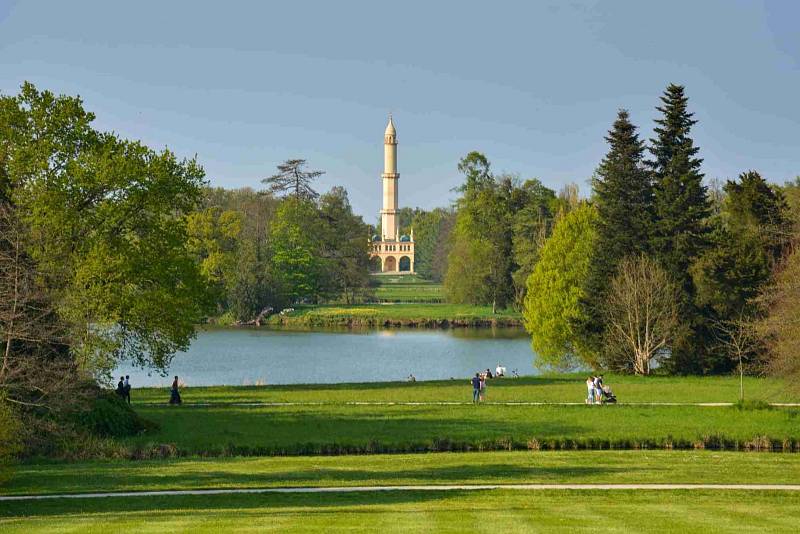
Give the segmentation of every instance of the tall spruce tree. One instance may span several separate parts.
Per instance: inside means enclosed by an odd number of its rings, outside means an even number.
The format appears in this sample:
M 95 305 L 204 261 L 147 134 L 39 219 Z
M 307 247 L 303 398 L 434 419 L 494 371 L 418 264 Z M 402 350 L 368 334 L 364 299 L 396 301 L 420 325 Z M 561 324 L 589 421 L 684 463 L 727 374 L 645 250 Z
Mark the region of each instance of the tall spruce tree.
M 655 138 L 651 140 L 650 152 L 653 158 L 648 164 L 653 174 L 656 221 L 651 245 L 658 260 L 682 290 L 681 314 L 689 328 L 688 336 L 675 349 L 668 363 L 674 371 L 683 373 L 704 371 L 703 358 L 705 333 L 702 319 L 693 301 L 695 291 L 689 268 L 708 246 L 708 229 L 706 220 L 710 213 L 710 206 L 700 169 L 702 160 L 697 157 L 698 150 L 690 135 L 690 130 L 696 122 L 687 108 L 688 99 L 685 95 L 683 86 L 670 84 L 661 98 L 662 106 L 656 108 L 663 115 L 656 121 Z
M 593 254 L 592 269 L 586 288 L 586 297 L 582 303 L 586 320 L 581 329 L 585 344 L 602 352 L 603 307 L 607 290 L 619 264 L 626 256 L 648 253 L 654 220 L 654 195 L 651 175 L 644 165 L 645 147 L 629 117 L 629 113 L 622 108 L 605 139 L 609 145 L 609 151 L 598 167 L 593 184 L 594 193 L 593 198 L 599 217 L 597 244 Z

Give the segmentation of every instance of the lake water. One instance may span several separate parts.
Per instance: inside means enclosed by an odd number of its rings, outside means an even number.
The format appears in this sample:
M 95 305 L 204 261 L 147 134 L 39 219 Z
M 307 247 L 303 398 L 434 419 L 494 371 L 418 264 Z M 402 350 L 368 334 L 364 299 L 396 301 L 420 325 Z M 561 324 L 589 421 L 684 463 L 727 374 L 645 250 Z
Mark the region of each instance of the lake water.
M 529 337 L 523 331 L 515 329 L 473 329 L 427 330 L 404 329 L 351 331 L 293 331 L 262 329 L 214 329 L 200 331 L 188 351 L 176 355 L 166 377 L 122 364 L 113 374 L 117 377 L 129 373 L 134 386 L 168 386 L 174 374 L 190 386 L 317 383 L 362 382 L 405 380 L 411 373 L 419 380 L 463 378 L 487 368 L 493 369 L 501 362 L 510 373 L 515 368 L 522 375 L 535 373 Z

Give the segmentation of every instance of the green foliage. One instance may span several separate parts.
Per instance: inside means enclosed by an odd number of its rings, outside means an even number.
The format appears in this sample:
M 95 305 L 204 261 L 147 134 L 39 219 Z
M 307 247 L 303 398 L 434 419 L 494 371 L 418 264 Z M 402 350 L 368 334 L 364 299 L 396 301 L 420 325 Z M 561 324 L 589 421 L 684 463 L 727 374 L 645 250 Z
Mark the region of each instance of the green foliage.
M 0 485 L 8 479 L 10 475 L 10 464 L 15 456 L 20 451 L 20 425 L 13 412 L 10 405 L 6 400 L 5 396 L 0 390 Z
M 12 200 L 20 209 L 33 238 L 29 252 L 46 279 L 46 286 L 57 303 L 59 315 L 71 328 L 70 346 L 78 361 L 95 369 L 109 368 L 115 358 L 126 357 L 143 364 L 166 367 L 175 351 L 186 348 L 194 333 L 194 326 L 206 313 L 209 302 L 207 286 L 186 246 L 186 216 L 198 205 L 205 172 L 193 159 L 180 161 L 169 151 L 156 152 L 139 143 L 96 131 L 90 126 L 94 116 L 84 110 L 80 99 L 40 92 L 27 82 L 18 97 L 4 98 L 0 129 L 9 132 L 5 170 Z
M 492 176 L 488 161 L 481 153 L 471 152 L 459 163 L 459 170 L 465 174 L 465 184 L 459 189 L 463 194 L 457 204 L 455 226 L 450 238 L 447 271 L 445 278 L 445 290 L 449 301 L 457 303 L 491 304 L 494 309 L 512 304 L 520 305 L 524 294 L 524 278 L 532 269 L 542 242 L 549 229 L 556 200 L 554 192 L 546 188 L 537 180 L 529 180 L 520 185 L 518 179 L 511 175 Z
M 526 328 L 532 337 L 532 346 L 542 364 L 556 366 L 573 363 L 576 358 L 588 363 L 594 363 L 594 356 L 580 342 L 576 327 L 585 319 L 580 302 L 585 297 L 584 288 L 590 272 L 591 260 L 596 245 L 598 218 L 597 209 L 590 205 L 584 204 L 559 219 L 556 224 L 552 235 L 545 243 L 538 262 L 527 282 L 527 292 L 523 314 Z
M 604 336 L 603 307 L 610 281 L 624 257 L 648 252 L 654 224 L 653 186 L 651 177 L 644 166 L 644 144 L 639 138 L 626 110 L 620 110 L 611 130 L 606 137 L 609 147 L 609 151 L 599 166 L 593 182 L 593 201 L 597 209 L 599 218 L 597 242 L 592 260 L 592 267 L 586 289 L 587 295 L 582 304 L 587 319 L 581 326 L 581 335 L 585 342 L 599 351 L 605 350 L 602 340 Z
M 430 211 L 416 209 L 407 231 L 403 225 L 403 233 L 409 233 L 413 228 L 415 244 L 415 271 L 421 276 L 428 279 L 441 282 L 444 277 L 447 252 L 447 242 L 456 216 L 452 210 L 443 208 L 436 208 Z
M 114 391 L 100 390 L 88 409 L 77 416 L 77 421 L 79 425 L 95 435 L 103 437 L 113 437 L 117 438 L 135 436 L 147 430 L 156 431 L 158 426 L 145 420 L 136 413 L 127 402 L 119 397 Z
M 707 221 L 711 208 L 700 170 L 702 160 L 696 157 L 699 150 L 694 144 L 689 132 L 696 122 L 687 107 L 688 101 L 682 86 L 670 84 L 661 98 L 662 105 L 656 109 L 663 115 L 656 121 L 655 136 L 649 148 L 653 158 L 648 163 L 653 175 L 655 187 L 655 209 L 656 219 L 651 247 L 656 258 L 682 289 L 681 314 L 691 333 L 675 347 L 667 363 L 675 372 L 703 372 L 708 340 L 702 316 L 693 301 L 695 289 L 689 269 L 708 247 L 708 230 Z

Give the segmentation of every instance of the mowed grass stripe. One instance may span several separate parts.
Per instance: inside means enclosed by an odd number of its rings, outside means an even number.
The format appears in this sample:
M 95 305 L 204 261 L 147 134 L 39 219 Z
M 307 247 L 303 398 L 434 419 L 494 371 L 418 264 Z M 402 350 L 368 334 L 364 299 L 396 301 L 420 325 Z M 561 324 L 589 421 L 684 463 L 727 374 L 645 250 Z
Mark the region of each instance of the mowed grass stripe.
M 374 532 L 377 524 L 385 532 L 430 532 L 434 525 L 440 532 L 528 532 L 532 529 L 561 532 L 595 532 L 599 530 L 626 532 L 739 532 L 744 531 L 795 532 L 800 518 L 800 494 L 787 492 L 710 491 L 622 491 L 610 493 L 603 491 L 541 491 L 533 499 L 529 493 L 501 490 L 479 492 L 389 492 L 366 494 L 227 495 L 205 496 L 109 498 L 80 501 L 64 499 L 51 501 L 6 503 L 0 509 L 0 530 L 11 533 L 43 531 L 78 532 L 107 532 L 110 524 L 117 530 L 141 533 L 170 531 L 193 532 L 245 531 L 252 532 Z
M 800 479 L 800 454 L 762 454 L 731 452 L 694 451 L 555 451 L 551 452 L 502 452 L 316 457 L 195 458 L 140 461 L 99 461 L 64 464 L 44 463 L 24 463 L 16 466 L 13 478 L 0 490 L 0 494 L 8 495 L 219 488 L 447 484 L 598 483 L 613 484 L 639 483 L 652 484 L 676 483 L 683 484 L 796 484 Z

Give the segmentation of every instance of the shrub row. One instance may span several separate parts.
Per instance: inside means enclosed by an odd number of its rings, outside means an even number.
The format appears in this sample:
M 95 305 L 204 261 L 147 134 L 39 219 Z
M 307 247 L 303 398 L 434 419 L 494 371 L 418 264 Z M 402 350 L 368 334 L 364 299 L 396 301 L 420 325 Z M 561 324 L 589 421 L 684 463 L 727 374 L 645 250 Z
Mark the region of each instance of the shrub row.
M 136 460 L 196 456 L 207 457 L 260 456 L 322 456 L 444 452 L 503 451 L 626 450 L 694 450 L 703 449 L 725 451 L 795 452 L 800 452 L 800 438 L 773 438 L 766 436 L 757 436 L 747 440 L 729 438 L 721 435 L 708 435 L 696 440 L 667 438 L 659 439 L 588 439 L 530 438 L 524 442 L 510 437 L 472 442 L 441 438 L 426 442 L 406 443 L 395 444 L 372 441 L 362 444 L 320 444 L 316 443 L 300 444 L 289 447 L 265 447 L 230 444 L 217 448 L 195 451 L 182 450 L 173 444 L 151 444 L 129 447 L 123 454 L 125 458 Z M 123 457 L 118 449 L 114 457 Z

